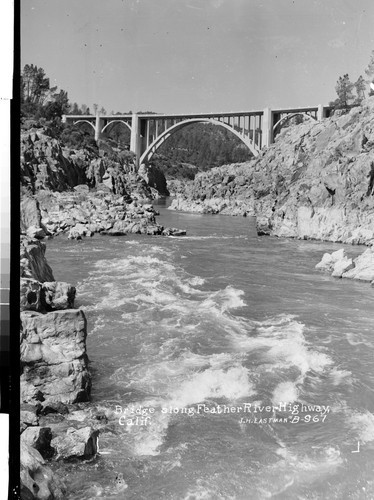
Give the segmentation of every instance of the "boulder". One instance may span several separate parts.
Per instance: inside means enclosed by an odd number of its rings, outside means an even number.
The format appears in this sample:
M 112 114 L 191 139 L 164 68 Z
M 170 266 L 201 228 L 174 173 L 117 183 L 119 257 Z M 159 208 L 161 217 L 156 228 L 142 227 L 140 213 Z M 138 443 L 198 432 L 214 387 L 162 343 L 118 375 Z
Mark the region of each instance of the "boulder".
M 20 310 L 22 311 L 26 310 L 41 311 L 43 307 L 42 298 L 43 293 L 42 286 L 37 280 L 30 278 L 21 278 L 20 283 Z
M 27 427 L 32 426 L 37 426 L 39 423 L 39 419 L 37 414 L 38 408 L 38 406 L 27 404 L 22 404 L 20 410 L 20 428 L 21 434 Z
M 91 380 L 88 370 L 86 348 L 86 320 L 84 314 L 81 310 L 52 311 L 46 314 L 29 311 L 21 312 L 21 343 L 20 348 L 22 373 L 21 374 L 21 401 L 26 402 L 44 401 L 53 402 L 60 401 L 66 403 L 89 400 Z
M 66 486 L 54 475 L 49 467 L 45 466 L 45 462 L 41 454 L 35 449 L 26 443 L 21 441 L 20 452 L 20 462 L 21 468 L 20 473 L 21 499 L 54 500 L 63 500 L 66 496 Z
M 40 282 L 50 281 L 54 281 L 53 273 L 45 257 L 45 244 L 35 239 L 21 238 L 20 259 L 21 263 L 20 278 L 32 278 Z
M 370 282 L 374 280 L 374 248 L 370 246 L 367 250 L 354 260 L 354 267 L 344 273 L 342 277 L 366 281 L 370 281 Z
M 166 228 L 162 231 L 162 235 L 167 236 L 182 236 L 186 235 L 186 230 L 182 230 L 177 228 Z
M 341 278 L 343 275 L 345 273 L 351 269 L 353 269 L 355 266 L 352 259 L 347 257 L 342 258 L 344 259 L 339 260 L 333 265 L 332 276 Z
M 333 270 L 336 263 L 343 260 L 347 258 L 345 254 L 345 249 L 341 249 L 336 251 L 331 253 L 332 254 L 326 253 L 324 254 L 321 260 L 318 264 L 316 264 L 315 268 L 327 271 L 331 271 Z
M 82 239 L 82 236 L 86 236 L 87 232 L 87 226 L 81 223 L 79 223 L 70 229 L 68 236 L 69 239 Z
M 21 442 L 26 444 L 34 448 L 39 451 L 43 458 L 47 459 L 52 457 L 54 451 L 51 447 L 52 434 L 50 427 L 45 427 L 33 426 L 27 428 L 21 435 Z
M 74 303 L 76 292 L 76 288 L 67 283 L 54 281 L 50 282 L 44 282 L 42 285 L 44 305 L 47 311 L 56 310 L 71 309 L 74 307 Z
M 77 429 L 71 427 L 67 430 L 65 435 L 60 435 L 52 439 L 51 444 L 56 451 L 56 459 L 62 459 L 67 460 L 76 458 L 85 459 L 93 457 L 98 452 L 98 439 L 99 431 L 97 431 L 88 426 L 83 428 Z
M 31 238 L 42 239 L 46 237 L 48 235 L 47 234 L 46 230 L 41 227 L 35 226 L 35 225 L 29 227 L 26 232 L 27 236 Z
M 26 194 L 21 194 L 20 213 L 20 227 L 21 233 L 25 233 L 29 228 L 34 227 L 40 228 L 41 224 L 41 216 L 39 204 L 37 200 L 33 197 Z

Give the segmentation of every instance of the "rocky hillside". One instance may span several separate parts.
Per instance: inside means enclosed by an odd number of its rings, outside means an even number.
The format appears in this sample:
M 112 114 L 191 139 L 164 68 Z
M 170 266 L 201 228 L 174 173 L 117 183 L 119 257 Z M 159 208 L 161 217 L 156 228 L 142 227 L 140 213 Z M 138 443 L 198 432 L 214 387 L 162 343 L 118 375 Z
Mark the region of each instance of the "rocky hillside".
M 332 117 L 321 122 L 309 121 L 297 126 L 285 129 L 277 138 L 276 142 L 252 162 L 216 168 L 209 172 L 198 174 L 192 184 L 174 200 L 171 209 L 237 215 L 256 215 L 260 233 L 287 237 L 306 238 L 370 245 L 374 243 L 374 96 L 365 101 L 362 106 L 354 108 L 347 114 Z
M 165 176 L 157 167 L 143 165 L 137 170 L 134 164 L 134 155 L 127 151 L 116 150 L 102 140 L 97 147 L 74 150 L 66 147 L 58 140 L 52 137 L 43 129 L 30 129 L 21 135 L 21 221 L 21 233 L 40 240 L 66 231 L 69 238 L 78 239 L 98 233 L 116 236 L 132 233 L 155 235 L 172 235 L 186 233 L 174 228 L 165 228 L 157 223 L 155 217 L 157 213 L 148 202 L 168 194 Z
M 65 147 L 59 140 L 49 136 L 45 129 L 31 129 L 22 133 L 21 138 L 21 185 L 33 194 L 41 190 L 47 190 L 58 192 L 70 190 L 76 186 L 84 184 L 91 189 L 105 189 L 115 194 L 138 200 L 151 200 L 167 194 L 166 181 L 162 173 L 156 167 L 141 168 L 139 172 L 135 171 L 133 154 L 127 151 L 115 150 L 100 140 L 98 149 L 89 148 L 76 150 Z

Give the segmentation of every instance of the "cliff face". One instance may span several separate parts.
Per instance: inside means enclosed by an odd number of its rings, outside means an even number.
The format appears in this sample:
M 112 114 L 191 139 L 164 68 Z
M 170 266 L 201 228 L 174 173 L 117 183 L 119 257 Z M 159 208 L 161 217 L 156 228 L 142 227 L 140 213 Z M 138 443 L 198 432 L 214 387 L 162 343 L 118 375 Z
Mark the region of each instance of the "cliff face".
M 39 401 L 44 403 L 57 402 L 71 403 L 79 401 L 88 401 L 90 393 L 91 380 L 88 368 L 88 360 L 86 352 L 86 320 L 83 311 L 74 309 L 75 288 L 67 283 L 55 281 L 50 267 L 45 258 L 45 245 L 39 241 L 24 237 L 21 240 L 21 280 L 20 289 L 21 323 L 20 349 L 21 357 L 21 374 L 20 378 L 22 402 L 35 404 Z
M 20 299 L 21 319 L 20 342 L 21 444 L 21 497 L 31 499 L 62 499 L 66 497 L 64 484 L 53 474 L 46 461 L 60 453 L 59 442 L 64 443 L 71 434 L 71 429 L 67 430 L 62 426 L 54 426 L 53 420 L 41 423 L 41 416 L 51 413 L 55 415 L 59 411 L 68 412 L 65 404 L 77 403 L 89 400 L 91 384 L 86 347 L 87 327 L 83 311 L 74 308 L 75 288 L 67 283 L 55 281 L 52 270 L 45 257 L 45 244 L 27 235 L 21 235 L 20 264 Z M 69 443 L 65 446 L 64 456 L 76 455 L 77 442 L 85 451 L 79 454 L 84 458 L 96 453 L 98 430 L 86 426 L 84 435 L 74 434 L 74 445 Z M 33 198 L 24 197 L 21 209 L 21 229 L 26 233 L 41 224 L 41 216 L 37 202 Z M 93 450 L 91 454 L 85 453 L 87 449 Z
M 21 134 L 21 184 L 30 192 L 35 193 L 41 190 L 47 190 L 61 192 L 69 190 L 78 185 L 84 184 L 91 188 L 106 188 L 114 194 L 130 197 L 134 199 L 153 199 L 167 193 L 165 176 L 159 170 L 149 167 L 143 172 L 135 172 L 132 154 L 125 151 L 120 152 L 112 150 L 107 145 L 101 144 L 96 152 L 87 149 L 75 150 L 66 147 L 58 140 L 47 135 L 43 129 L 32 129 Z
M 172 205 L 174 209 L 243 215 L 256 215 L 260 232 L 289 237 L 320 239 L 350 243 L 374 244 L 374 97 L 369 99 L 360 107 L 354 108 L 346 115 L 332 117 L 321 122 L 309 121 L 297 126 L 286 129 L 278 136 L 276 142 L 255 160 L 245 164 L 221 167 L 197 176 L 191 188 L 177 198 Z

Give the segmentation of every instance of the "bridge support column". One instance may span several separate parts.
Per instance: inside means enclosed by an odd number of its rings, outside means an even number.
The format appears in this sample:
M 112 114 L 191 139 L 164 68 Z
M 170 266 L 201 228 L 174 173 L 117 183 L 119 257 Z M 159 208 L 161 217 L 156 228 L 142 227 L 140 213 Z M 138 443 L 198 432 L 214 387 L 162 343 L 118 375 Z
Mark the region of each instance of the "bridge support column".
M 136 164 L 137 168 L 139 165 L 139 161 L 141 154 L 141 144 L 140 123 L 140 119 L 138 115 L 139 114 L 133 113 L 132 118 L 131 128 L 130 149 L 136 156 Z
M 95 141 L 97 142 L 101 137 L 101 133 L 103 126 L 103 121 L 99 116 L 99 114 L 96 114 L 95 127 Z
M 323 105 L 319 104 L 318 106 L 317 115 L 317 120 L 320 121 L 325 118 L 326 118 L 326 110 Z
M 268 147 L 274 142 L 273 125 L 273 114 L 271 109 L 269 108 L 265 108 L 263 112 L 262 135 L 262 147 Z

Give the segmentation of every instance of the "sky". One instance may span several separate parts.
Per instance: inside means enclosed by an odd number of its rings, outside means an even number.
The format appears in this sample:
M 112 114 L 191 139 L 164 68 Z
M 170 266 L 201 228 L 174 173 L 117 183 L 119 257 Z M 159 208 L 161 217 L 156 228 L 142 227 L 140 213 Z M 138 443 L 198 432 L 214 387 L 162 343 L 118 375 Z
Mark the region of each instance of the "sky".
M 21 0 L 21 65 L 34 64 L 43 68 L 52 85 L 67 91 L 70 101 L 88 105 L 92 109 L 94 103 L 110 112 L 149 111 L 164 113 L 197 113 L 260 110 L 266 107 L 279 108 L 311 106 L 326 104 L 335 98 L 335 87 L 338 77 L 348 73 L 353 82 L 364 72 L 374 48 L 374 0 Z

